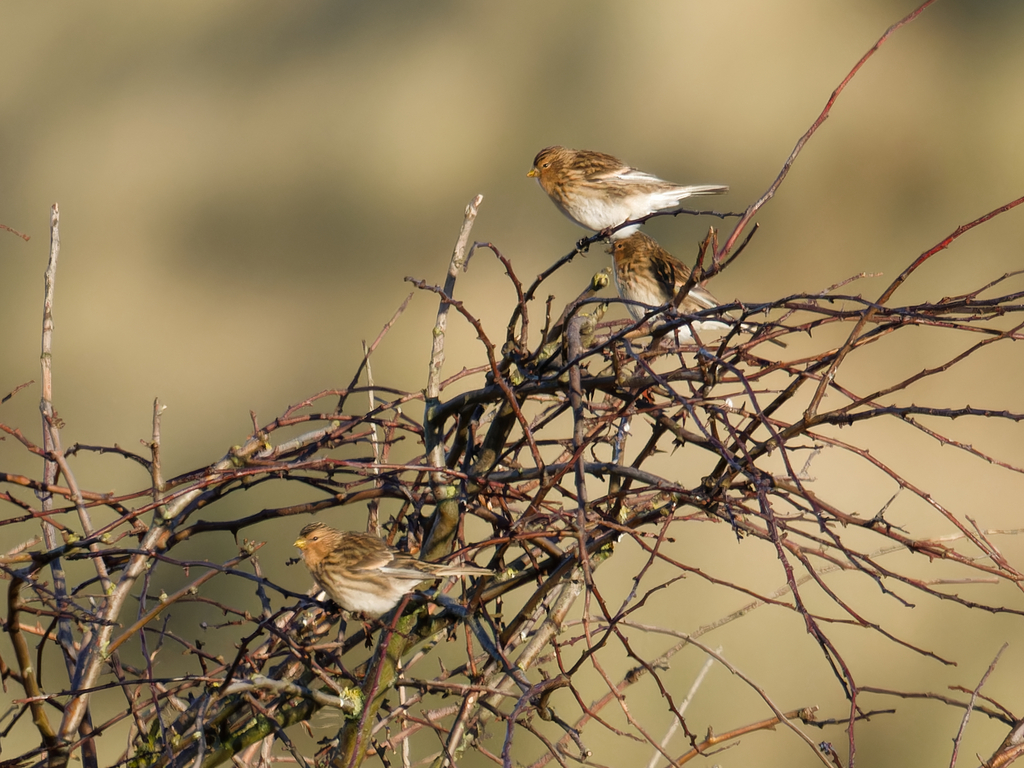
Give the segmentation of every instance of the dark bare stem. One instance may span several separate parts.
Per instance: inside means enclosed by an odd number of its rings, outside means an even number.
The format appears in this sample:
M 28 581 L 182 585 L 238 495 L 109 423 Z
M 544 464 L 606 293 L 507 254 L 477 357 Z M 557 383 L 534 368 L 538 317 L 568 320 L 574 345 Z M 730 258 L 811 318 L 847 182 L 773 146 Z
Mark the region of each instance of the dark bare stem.
M 909 14 L 888 28 L 878 40 L 860 59 L 832 93 L 818 117 L 800 138 L 789 156 L 784 163 L 781 171 L 765 193 L 749 207 L 721 248 L 716 254 L 716 262 L 729 253 L 738 238 L 752 218 L 775 194 L 785 179 L 800 153 L 806 144 L 830 115 L 832 108 L 845 88 L 864 65 L 897 30 L 913 21 L 936 0 L 927 0 Z

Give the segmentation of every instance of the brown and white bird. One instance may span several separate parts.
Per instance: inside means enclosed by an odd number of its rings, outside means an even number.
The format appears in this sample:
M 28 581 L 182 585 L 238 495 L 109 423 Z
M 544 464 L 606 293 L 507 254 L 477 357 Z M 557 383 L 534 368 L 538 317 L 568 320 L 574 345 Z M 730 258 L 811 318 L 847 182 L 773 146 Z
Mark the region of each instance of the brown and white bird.
M 561 146 L 550 146 L 538 152 L 528 176 L 535 178 L 557 207 L 570 219 L 584 228 L 600 232 L 657 211 L 673 208 L 689 196 L 724 194 L 729 188 L 723 185 L 679 185 L 631 167 L 613 156 L 595 151 L 569 149 Z M 629 226 L 610 234 L 611 239 L 625 238 L 638 230 L 640 224 Z
M 690 277 L 691 270 L 659 245 L 654 239 L 643 233 L 637 232 L 623 239 L 614 240 L 609 248 L 614 264 L 613 276 L 619 296 L 631 303 L 626 304 L 628 311 L 635 320 L 640 320 L 653 309 L 671 303 Z M 720 302 L 703 286 L 695 284 L 679 304 L 678 309 L 681 314 L 693 314 L 720 306 Z M 694 323 L 697 329 L 725 329 L 736 325 L 710 319 Z M 678 329 L 679 336 L 691 336 L 692 332 L 686 325 Z M 744 323 L 740 327 L 750 333 L 758 330 L 757 326 Z M 770 338 L 773 343 L 784 346 L 782 342 Z M 723 317 L 729 318 L 728 314 L 722 313 Z
M 493 571 L 473 566 L 447 565 L 423 561 L 389 547 L 381 538 L 369 533 L 339 531 L 318 521 L 305 526 L 294 543 L 302 552 L 304 562 L 319 587 L 342 609 L 376 617 L 388 612 L 421 583 L 449 576 L 472 575 L 493 575 Z

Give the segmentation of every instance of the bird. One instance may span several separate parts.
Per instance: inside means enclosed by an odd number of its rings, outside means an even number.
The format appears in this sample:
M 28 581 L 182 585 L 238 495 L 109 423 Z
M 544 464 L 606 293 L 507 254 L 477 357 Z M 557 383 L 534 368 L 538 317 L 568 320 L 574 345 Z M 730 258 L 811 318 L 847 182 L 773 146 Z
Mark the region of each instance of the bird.
M 551 146 L 539 151 L 527 176 L 534 178 L 564 215 L 582 227 L 601 233 L 627 221 L 676 206 L 680 201 L 690 196 L 724 194 L 729 188 L 723 185 L 679 185 L 631 167 L 613 156 L 596 151 L 572 149 L 560 146 Z M 622 228 L 608 235 L 612 240 L 626 238 L 638 230 L 638 224 Z
M 337 530 L 319 522 L 313 522 L 302 528 L 293 545 L 301 550 L 304 563 L 317 584 L 338 606 L 347 611 L 378 617 L 388 612 L 421 583 L 449 576 L 472 575 L 494 575 L 493 571 L 473 566 L 448 565 L 423 561 L 393 548 L 374 534 Z
M 691 269 L 671 255 L 652 238 L 640 231 L 625 238 L 613 241 L 608 250 L 614 261 L 613 277 L 619 295 L 628 302 L 626 306 L 631 316 L 638 321 L 653 309 L 671 303 L 690 278 Z M 720 302 L 703 286 L 695 283 L 677 307 L 682 314 L 693 314 L 720 306 Z M 735 325 L 712 320 L 693 323 L 697 328 L 720 329 L 729 328 Z M 743 331 L 754 332 L 758 330 L 757 326 L 744 323 L 740 325 Z M 689 327 L 680 327 L 679 334 L 688 337 L 693 335 Z M 769 340 L 781 346 L 787 346 L 778 340 Z

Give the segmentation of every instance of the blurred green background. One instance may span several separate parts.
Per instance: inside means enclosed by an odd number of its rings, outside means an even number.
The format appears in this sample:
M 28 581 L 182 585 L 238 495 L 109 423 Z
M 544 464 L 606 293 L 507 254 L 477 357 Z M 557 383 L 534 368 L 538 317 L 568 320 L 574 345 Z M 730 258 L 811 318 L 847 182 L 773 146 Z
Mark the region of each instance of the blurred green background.
M 537 150 L 551 143 L 602 150 L 669 180 L 732 186 L 715 207 L 741 210 L 763 192 L 843 76 L 889 25 L 914 8 L 913 2 L 781 0 L 464 3 L 451 2 L 215 3 L 7 3 L 0 12 L 0 222 L 32 236 L 30 243 L 0 232 L 3 273 L 1 394 L 39 375 L 39 332 L 50 204 L 61 206 L 62 247 L 55 312 L 55 405 L 65 424 L 63 443 L 120 444 L 132 450 L 149 438 L 154 397 L 168 406 L 163 423 L 165 477 L 210 463 L 248 435 L 252 409 L 262 423 L 318 390 L 347 385 L 361 352 L 412 289 L 404 275 L 441 283 L 466 204 L 477 192 L 485 195 L 473 239 L 495 242 L 525 282 L 569 250 L 583 233 L 562 217 L 526 173 Z M 962 224 L 1024 193 L 1024 3 L 945 0 L 897 33 L 853 81 L 759 220 L 764 227 L 740 261 L 712 284 L 721 300 L 758 301 L 823 289 L 858 272 L 886 275 L 850 288 L 874 296 L 917 255 Z M 1003 640 L 1015 640 L 986 691 L 1024 712 L 1018 683 L 1024 663 L 1020 622 L 954 610 L 932 615 L 888 605 L 872 617 L 968 663 L 951 670 L 879 645 L 861 653 L 858 682 L 940 690 L 948 684 L 974 685 Z M 714 638 L 786 708 L 822 703 L 825 716 L 842 716 L 844 702 L 796 620 L 766 611 Z M 1019 526 L 1020 478 L 947 450 L 940 469 L 922 446 L 884 445 L 910 462 L 913 478 L 959 514 L 977 515 L 983 528 Z M 896 297 L 903 303 L 962 293 L 1021 266 L 1022 214 L 1013 211 L 967 236 L 927 265 Z M 959 714 L 934 704 L 899 703 L 901 715 L 863 728 L 860 759 L 882 767 L 947 760 Z M 1020 361 L 1006 359 L 1005 346 L 949 376 L 945 387 L 916 390 L 930 404 L 1023 409 Z M 374 359 L 376 382 L 413 391 L 423 387 L 436 301 L 418 294 Z M 498 339 L 515 298 L 494 257 L 480 251 L 457 289 Z M 690 709 L 692 729 L 723 728 L 768 715 L 750 692 L 718 670 L 703 708 Z M 814 765 L 791 736 L 758 734 L 701 765 Z M 76 464 L 83 487 L 124 492 L 145 485 L 145 477 L 118 459 L 89 457 Z M 904 365 L 908 374 L 949 355 L 949 335 L 926 335 L 919 346 L 878 355 L 878 371 Z M 711 220 L 653 221 L 648 230 L 676 256 L 689 260 Z M 980 446 L 1019 466 L 1024 461 L 1019 430 L 963 424 Z M 0 420 L 38 438 L 38 387 L 29 387 L 0 408 Z M 714 557 L 720 572 L 756 567 L 723 529 L 688 555 Z M 547 289 L 567 301 L 608 258 L 599 247 L 560 274 Z M 864 488 L 846 471 L 821 493 L 870 493 L 869 516 L 894 490 Z M 0 444 L 1 468 L 38 475 L 40 466 L 10 439 Z M 454 330 L 449 370 L 480 361 L 472 332 Z M 976 717 L 964 753 L 991 752 L 1002 732 Z M 700 603 L 695 585 L 693 628 L 743 604 Z M 263 552 L 272 568 L 289 556 L 293 520 Z M 749 578 L 761 590 L 782 584 L 770 560 Z M 305 574 L 293 569 L 280 577 L 298 590 L 309 586 Z M 652 688 L 652 721 L 668 717 Z M 802 664 L 813 667 L 821 685 L 810 689 Z M 915 536 L 941 527 L 925 516 Z M 842 744 L 838 728 L 821 736 Z

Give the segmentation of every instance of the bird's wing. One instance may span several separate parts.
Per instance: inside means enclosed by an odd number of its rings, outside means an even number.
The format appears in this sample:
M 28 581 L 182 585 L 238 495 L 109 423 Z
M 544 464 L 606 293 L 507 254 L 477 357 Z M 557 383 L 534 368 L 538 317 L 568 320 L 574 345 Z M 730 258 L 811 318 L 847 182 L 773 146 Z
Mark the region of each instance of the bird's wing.
M 667 295 L 674 297 L 682 289 L 689 279 L 690 269 L 675 259 L 671 261 L 658 259 L 653 261 L 657 279 L 665 288 Z M 698 283 L 690 288 L 686 298 L 695 303 L 702 309 L 710 309 L 718 306 L 720 302 L 704 287 Z M 679 308 L 686 313 L 682 303 Z
M 366 533 L 349 532 L 344 535 L 351 540 L 354 545 L 351 549 L 353 561 L 349 566 L 354 570 L 377 570 L 391 563 L 395 556 L 385 542 L 377 537 Z
M 386 573 L 396 577 L 423 580 L 434 579 L 438 578 L 435 564 L 422 561 L 406 553 L 394 553 L 393 560 L 381 569 Z
M 674 297 L 677 291 L 681 289 L 686 281 L 688 274 L 674 264 L 669 258 L 651 258 L 651 265 L 657 281 L 662 288 L 663 295 Z
M 694 301 L 705 309 L 710 309 L 719 306 L 719 301 L 705 288 L 698 284 L 692 287 L 687 297 Z M 681 289 L 685 281 L 680 283 L 676 287 L 677 290 Z
M 653 182 L 664 183 L 660 178 L 635 168 L 624 166 L 602 169 L 589 174 L 588 178 L 592 180 L 601 180 L 605 181 L 614 180 L 619 181 L 648 183 Z

